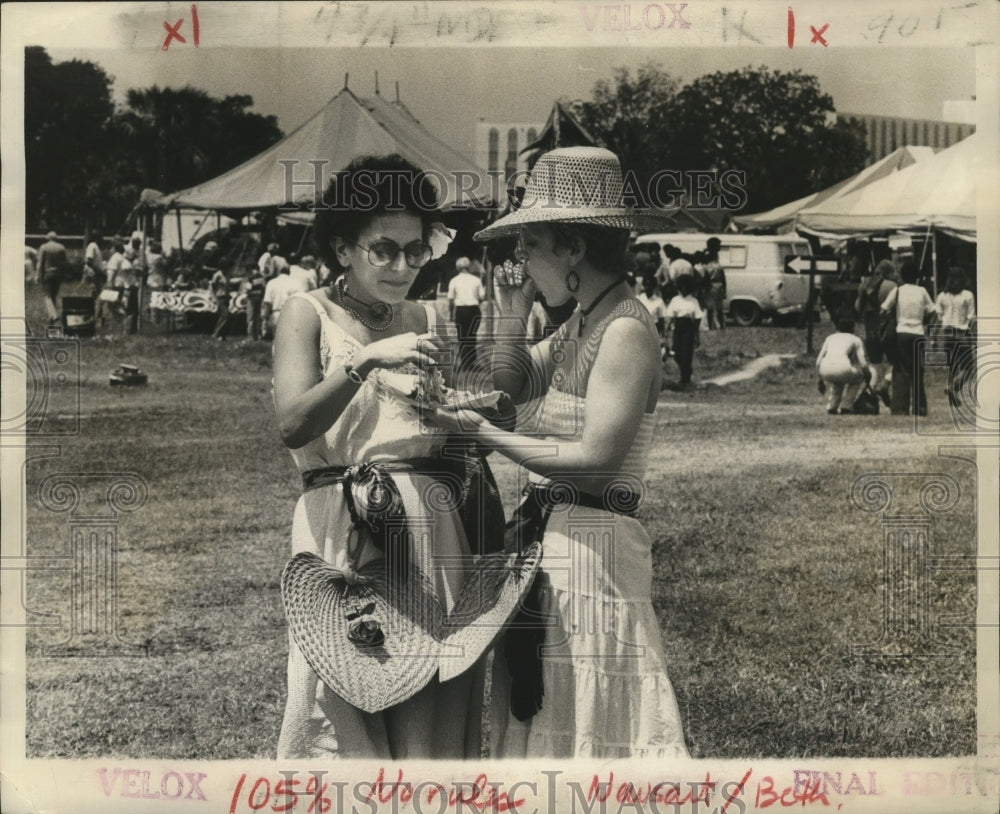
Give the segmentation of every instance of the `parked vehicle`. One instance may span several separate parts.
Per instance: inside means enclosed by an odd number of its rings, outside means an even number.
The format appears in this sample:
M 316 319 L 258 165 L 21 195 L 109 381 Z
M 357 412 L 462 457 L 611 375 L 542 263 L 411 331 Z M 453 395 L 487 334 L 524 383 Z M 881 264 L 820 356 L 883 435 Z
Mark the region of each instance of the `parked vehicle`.
M 803 312 L 808 300 L 808 275 L 787 272 L 785 268 L 785 256 L 811 254 L 809 242 L 794 235 L 761 236 L 757 235 L 686 233 L 660 233 L 643 235 L 635 243 L 655 243 L 660 246 L 662 263 L 667 261 L 662 247 L 671 243 L 687 255 L 706 249 L 706 241 L 713 236 L 721 241 L 719 260 L 725 271 L 727 288 L 726 310 L 737 325 L 748 326 L 758 324 L 765 317 L 773 318 Z

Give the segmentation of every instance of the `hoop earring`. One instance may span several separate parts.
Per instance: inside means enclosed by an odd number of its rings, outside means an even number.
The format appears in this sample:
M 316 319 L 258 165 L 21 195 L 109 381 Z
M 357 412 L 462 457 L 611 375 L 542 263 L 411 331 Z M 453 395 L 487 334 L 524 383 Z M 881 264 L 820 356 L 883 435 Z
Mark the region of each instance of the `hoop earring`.
M 570 292 L 575 294 L 578 291 L 580 283 L 580 279 L 577 273 L 571 269 L 567 274 L 565 278 L 565 285 Z

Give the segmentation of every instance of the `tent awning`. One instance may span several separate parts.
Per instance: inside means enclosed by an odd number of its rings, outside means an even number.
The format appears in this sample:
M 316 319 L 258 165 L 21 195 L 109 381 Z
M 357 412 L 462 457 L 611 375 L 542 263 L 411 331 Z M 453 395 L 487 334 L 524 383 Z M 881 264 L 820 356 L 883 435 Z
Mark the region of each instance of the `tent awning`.
M 974 134 L 931 157 L 854 192 L 802 210 L 798 220 L 799 229 L 810 232 L 839 234 L 938 229 L 972 241 L 976 238 L 977 198 L 981 189 L 996 189 L 999 176 L 996 158 L 987 156 L 978 135 Z
M 318 192 L 322 192 L 332 175 L 360 155 L 399 153 L 429 174 L 438 190 L 441 209 L 494 207 L 498 196 L 490 177 L 483 169 L 427 131 L 403 105 L 387 101 L 380 96 L 361 99 L 345 88 L 304 124 L 265 151 L 223 175 L 194 187 L 165 196 L 164 205 L 235 211 L 259 210 L 313 202 Z
M 743 229 L 764 229 L 791 230 L 795 224 L 796 217 L 802 210 L 817 206 L 823 202 L 836 199 L 889 176 L 893 173 L 933 156 L 933 150 L 929 147 L 903 146 L 852 176 L 828 188 L 767 211 L 755 214 L 734 217 L 735 223 Z

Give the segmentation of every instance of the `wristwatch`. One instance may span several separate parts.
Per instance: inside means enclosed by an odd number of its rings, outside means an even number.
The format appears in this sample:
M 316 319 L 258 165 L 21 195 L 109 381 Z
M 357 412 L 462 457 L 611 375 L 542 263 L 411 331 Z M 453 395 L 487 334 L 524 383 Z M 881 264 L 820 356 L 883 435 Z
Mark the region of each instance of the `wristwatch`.
M 365 380 L 357 370 L 352 363 L 348 362 L 344 367 L 345 372 L 348 378 L 353 382 L 359 385 L 363 384 Z

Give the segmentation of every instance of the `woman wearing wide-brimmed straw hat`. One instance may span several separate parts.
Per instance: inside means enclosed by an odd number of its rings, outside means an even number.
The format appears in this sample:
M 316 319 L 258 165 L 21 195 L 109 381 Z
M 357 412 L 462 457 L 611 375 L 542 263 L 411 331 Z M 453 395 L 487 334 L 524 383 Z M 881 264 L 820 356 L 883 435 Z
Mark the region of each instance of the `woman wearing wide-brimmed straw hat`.
M 352 758 L 455 758 L 480 756 L 479 725 L 483 701 L 481 664 L 450 679 L 441 643 L 442 619 L 461 598 L 474 553 L 502 548 L 503 511 L 481 456 L 441 452 L 447 435 L 420 424 L 419 401 L 442 382 L 436 371 L 448 366 L 443 322 L 434 309 L 404 299 L 419 270 L 448 239 L 431 204 L 437 197 L 428 177 L 400 156 L 361 158 L 336 174 L 315 214 L 316 248 L 343 272 L 330 287 L 290 297 L 282 309 L 274 344 L 274 398 L 280 433 L 303 477 L 303 491 L 292 521 L 292 557 L 282 577 L 282 594 L 290 630 L 287 703 L 278 748 L 279 758 L 337 755 Z
M 522 206 L 475 236 L 481 241 L 518 233 L 527 276 L 524 281 L 499 280 L 497 294 L 502 337 L 493 351 L 492 377 L 496 385 L 525 406 L 518 421 L 533 429 L 515 433 L 499 432 L 471 412 L 438 410 L 430 420 L 434 425 L 462 432 L 522 465 L 529 472 L 526 496 L 509 528 L 521 545 L 534 539 L 542 540 L 542 562 L 531 593 L 497 650 L 494 683 L 493 755 L 500 757 L 686 757 L 687 751 L 657 621 L 651 602 L 651 540 L 635 516 L 653 436 L 661 376 L 660 350 L 656 328 L 626 282 L 625 254 L 630 229 L 656 230 L 655 218 L 623 206 L 621 170 L 616 155 L 600 148 L 557 149 L 540 157 L 527 184 Z M 553 336 L 528 350 L 517 326 L 528 313 L 536 287 L 552 305 L 575 297 L 579 308 Z

